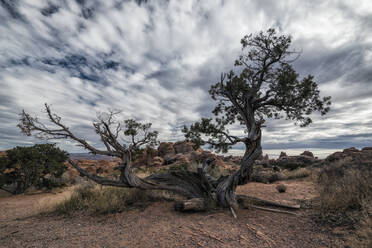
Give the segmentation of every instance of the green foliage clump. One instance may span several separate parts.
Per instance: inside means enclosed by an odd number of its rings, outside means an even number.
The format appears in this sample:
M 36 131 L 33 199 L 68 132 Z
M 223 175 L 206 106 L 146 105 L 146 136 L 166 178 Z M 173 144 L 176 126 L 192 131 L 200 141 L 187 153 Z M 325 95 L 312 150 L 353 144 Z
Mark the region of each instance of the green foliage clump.
M 218 152 L 226 152 L 239 142 L 251 146 L 247 142 L 258 128 L 262 127 L 266 119 L 279 119 L 283 118 L 293 121 L 303 127 L 308 125 L 312 122 L 311 115 L 315 112 L 325 115 L 330 109 L 331 96 L 321 97 L 319 88 L 312 75 L 301 78 L 292 65 L 300 54 L 290 48 L 292 38 L 288 35 L 279 35 L 274 29 L 270 29 L 265 32 L 261 32 L 255 35 L 247 35 L 241 40 L 242 48 L 242 54 L 238 56 L 234 64 L 235 68 L 229 72 L 221 74 L 221 79 L 209 89 L 210 97 L 218 103 L 213 110 L 214 118 L 203 118 L 188 127 L 184 126 L 182 130 L 186 139 L 199 146 L 208 144 Z M 242 138 L 243 134 L 239 136 L 231 135 L 230 131 L 235 122 L 240 124 L 246 134 L 252 133 L 246 138 Z
M 6 156 L 0 157 L 0 187 L 14 194 L 19 194 L 25 192 L 25 190 L 31 186 L 40 187 L 52 187 L 53 185 L 52 177 L 57 178 L 61 177 L 67 168 L 64 163 L 68 157 L 67 152 L 61 150 L 54 145 L 56 144 L 40 144 L 30 147 L 20 147 L 18 146 L 10 150 L 6 151 Z M 6 186 L 11 186 L 11 189 L 6 189 Z

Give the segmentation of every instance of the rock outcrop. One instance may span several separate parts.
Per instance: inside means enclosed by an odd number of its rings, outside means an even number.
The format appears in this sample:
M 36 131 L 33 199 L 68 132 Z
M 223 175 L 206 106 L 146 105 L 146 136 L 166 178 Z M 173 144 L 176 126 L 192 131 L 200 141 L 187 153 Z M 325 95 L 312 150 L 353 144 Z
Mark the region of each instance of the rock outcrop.
M 279 159 L 286 157 L 288 157 L 286 153 L 282 151 L 279 156 Z
M 313 158 L 315 158 L 312 152 L 308 151 L 304 151 L 304 152 L 299 155 L 301 155 Z
M 304 155 L 299 155 L 297 156 L 288 156 L 282 157 L 277 160 L 276 160 L 274 165 L 284 168 L 290 169 L 294 169 L 302 167 L 306 167 L 311 165 L 318 161 L 313 157 L 308 156 Z
M 169 156 L 170 155 L 175 155 L 176 153 L 172 142 L 164 142 L 160 143 L 160 144 L 158 148 L 158 156 L 163 157 L 167 155 Z
M 195 144 L 191 142 L 184 141 L 181 141 L 174 143 L 174 145 L 173 145 L 175 153 L 178 154 L 178 153 L 185 154 L 194 151 L 194 148 Z
M 134 167 L 158 167 L 159 169 L 180 168 L 188 168 L 201 164 L 207 160 L 213 160 L 212 169 L 216 169 L 228 173 L 239 169 L 242 157 L 240 156 L 221 156 L 200 148 L 195 149 L 193 143 L 185 141 L 175 143 L 169 142 L 164 142 L 159 145 L 158 149 L 147 149 L 133 163 Z M 278 175 L 280 176 L 281 171 L 287 169 L 291 170 L 302 167 L 322 167 L 342 161 L 343 166 L 363 166 L 372 170 L 372 147 L 366 147 L 360 150 L 353 147 L 342 150 L 341 152 L 336 152 L 321 160 L 315 157 L 313 153 L 309 151 L 304 151 L 301 155 L 293 156 L 289 156 L 284 152 L 281 153 L 278 159 L 270 159 L 268 155 L 262 156 L 261 159 L 256 161 L 252 177 L 252 180 L 256 181 L 269 182 L 277 180 Z M 113 161 L 101 160 L 77 160 L 78 164 L 92 174 L 98 174 L 104 176 L 117 176 L 118 172 L 113 169 L 120 160 Z M 70 168 L 65 175 L 70 178 L 75 178 L 79 176 L 76 170 Z
M 324 163 L 346 162 L 352 166 L 362 166 L 371 170 L 372 170 L 372 147 L 366 147 L 360 150 L 356 149 L 354 146 L 350 148 L 345 149 L 341 152 L 336 152 L 330 155 L 325 159 Z
M 149 165 L 151 167 L 158 167 L 162 165 L 163 165 L 164 161 L 165 160 L 161 157 L 158 156 L 154 157 Z

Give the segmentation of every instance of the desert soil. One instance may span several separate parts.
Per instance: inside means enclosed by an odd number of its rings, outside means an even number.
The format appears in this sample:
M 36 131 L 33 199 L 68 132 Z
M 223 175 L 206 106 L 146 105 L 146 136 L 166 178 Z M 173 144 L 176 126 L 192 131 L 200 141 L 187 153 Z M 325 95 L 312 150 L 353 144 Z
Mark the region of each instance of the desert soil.
M 256 247 L 281 247 L 285 248 L 312 247 L 347 247 L 343 236 L 313 222 L 311 218 L 311 209 L 305 208 L 295 211 L 298 215 L 293 215 L 269 212 L 256 209 L 242 209 L 237 211 L 238 218 L 234 219 L 229 211 L 223 210 L 201 213 L 184 213 L 174 212 L 172 202 L 155 202 L 143 210 L 135 209 L 115 214 L 92 216 L 79 214 L 72 217 L 49 215 L 39 215 L 40 209 L 48 203 L 60 201 L 69 195 L 71 189 L 64 192 L 55 194 L 45 194 L 23 195 L 0 198 L 0 247 L 46 247 L 50 248 L 59 247 L 116 247 Z M 308 202 L 316 196 L 315 188 L 311 180 L 293 180 L 283 182 L 288 188 L 286 193 L 278 194 L 275 188 L 277 184 L 250 183 L 238 189 L 238 193 L 272 200 Z

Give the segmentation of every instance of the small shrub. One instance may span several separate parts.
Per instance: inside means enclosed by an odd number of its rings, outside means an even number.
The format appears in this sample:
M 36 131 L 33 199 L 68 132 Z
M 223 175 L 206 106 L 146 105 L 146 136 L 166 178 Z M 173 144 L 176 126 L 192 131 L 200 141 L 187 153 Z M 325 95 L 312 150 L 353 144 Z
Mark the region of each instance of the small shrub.
M 276 187 L 276 188 L 279 193 L 283 193 L 286 192 L 287 188 L 284 184 L 278 184 Z

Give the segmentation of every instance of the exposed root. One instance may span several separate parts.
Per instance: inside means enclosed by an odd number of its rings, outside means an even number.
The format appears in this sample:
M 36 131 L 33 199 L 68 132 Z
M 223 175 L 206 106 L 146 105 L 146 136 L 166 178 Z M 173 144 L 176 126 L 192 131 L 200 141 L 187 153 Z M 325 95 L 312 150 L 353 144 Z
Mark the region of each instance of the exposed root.
M 233 208 L 233 207 L 230 206 L 230 209 L 234 218 L 235 218 L 236 220 L 237 216 Z

